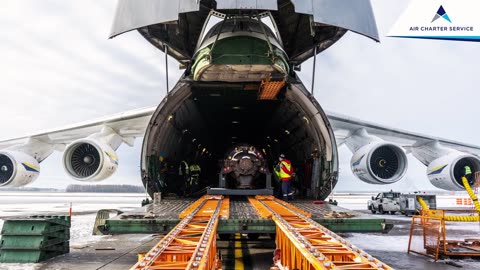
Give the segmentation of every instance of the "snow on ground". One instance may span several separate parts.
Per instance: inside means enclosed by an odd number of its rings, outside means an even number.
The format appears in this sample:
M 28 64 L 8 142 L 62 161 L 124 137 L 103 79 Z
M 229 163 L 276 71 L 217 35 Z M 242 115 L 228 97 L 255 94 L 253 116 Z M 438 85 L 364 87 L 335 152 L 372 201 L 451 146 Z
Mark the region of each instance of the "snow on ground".
M 87 244 L 95 242 L 107 236 L 98 236 L 92 235 L 93 228 L 95 221 L 97 211 L 101 209 L 111 209 L 130 210 L 141 206 L 141 202 L 144 198 L 144 194 L 95 193 L 65 193 L 57 192 L 53 193 L 39 192 L 0 192 L 0 229 L 4 224 L 3 218 L 22 217 L 38 214 L 49 215 L 68 215 L 70 203 L 72 203 L 73 214 L 70 232 L 70 247 L 89 245 Z M 38 270 L 42 268 L 43 263 L 31 264 L 0 264 L 0 270 Z

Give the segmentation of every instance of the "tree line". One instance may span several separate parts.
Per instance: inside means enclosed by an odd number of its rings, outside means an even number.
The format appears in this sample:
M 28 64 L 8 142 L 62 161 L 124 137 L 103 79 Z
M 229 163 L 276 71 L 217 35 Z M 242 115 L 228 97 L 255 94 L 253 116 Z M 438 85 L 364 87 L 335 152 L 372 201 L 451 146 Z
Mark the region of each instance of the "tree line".
M 145 191 L 144 187 L 142 186 L 126 185 L 68 185 L 65 191 L 68 192 L 97 192 L 102 193 L 100 192 L 109 193 L 144 193 Z

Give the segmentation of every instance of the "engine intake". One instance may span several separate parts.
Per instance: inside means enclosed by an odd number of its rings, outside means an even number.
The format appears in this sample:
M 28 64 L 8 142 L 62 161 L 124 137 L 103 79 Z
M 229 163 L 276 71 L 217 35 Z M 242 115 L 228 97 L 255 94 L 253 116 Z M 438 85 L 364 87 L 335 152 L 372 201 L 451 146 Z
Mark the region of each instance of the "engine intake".
M 407 170 L 407 158 L 402 148 L 393 144 L 384 142 L 378 142 L 365 145 L 355 152 L 351 160 L 351 167 L 354 174 L 362 181 L 372 184 L 390 184 L 399 181 L 405 174 Z
M 14 175 L 15 169 L 14 165 L 12 161 L 8 156 L 4 154 L 0 154 L 0 185 L 3 185 L 9 181 L 12 177 Z
M 67 147 L 64 153 L 63 161 L 66 172 L 74 179 L 80 181 L 100 181 L 112 175 L 116 171 L 118 164 L 118 160 L 115 151 L 108 145 L 92 139 L 85 139 L 74 142 Z
M 12 151 L 2 151 L 0 154 L 0 187 L 17 187 L 24 186 L 34 181 L 38 176 L 40 172 L 40 167 L 38 161 L 34 158 L 22 152 Z
M 461 191 L 465 190 L 463 185 L 462 178 L 464 175 L 464 166 L 470 166 L 472 172 L 480 171 L 480 159 L 472 155 L 456 152 L 440 157 L 431 162 L 427 168 L 427 175 L 431 183 L 435 186 L 442 189 L 456 191 Z M 469 183 L 472 187 L 474 184 L 474 179 L 473 177 L 469 179 Z

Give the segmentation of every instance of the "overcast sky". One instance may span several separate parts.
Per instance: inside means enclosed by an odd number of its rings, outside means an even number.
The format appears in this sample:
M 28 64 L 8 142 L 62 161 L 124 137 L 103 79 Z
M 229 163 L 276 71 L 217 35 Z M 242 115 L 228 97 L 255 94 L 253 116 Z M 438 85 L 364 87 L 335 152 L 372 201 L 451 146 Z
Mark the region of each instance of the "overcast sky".
M 159 104 L 165 94 L 164 56 L 134 31 L 109 40 L 108 37 L 115 9 L 115 1 L 3 0 L 0 10 L 0 50 L 1 138 L 6 139 L 127 110 Z M 356 34 L 349 33 L 317 58 L 315 96 L 324 109 L 389 126 L 473 144 L 480 145 L 480 128 L 477 124 L 480 97 L 478 67 L 480 62 L 479 43 L 399 39 L 384 37 L 409 3 L 403 0 L 388 1 L 374 0 L 373 5 L 381 38 L 381 44 Z M 425 174 L 426 168 L 410 155 L 408 174 L 399 184 L 383 187 L 368 185 L 353 177 L 349 164 L 351 154 L 346 147 L 340 147 L 340 183 L 336 190 L 354 189 L 375 191 L 382 189 L 433 189 Z M 119 148 L 120 165 L 117 174 L 101 183 L 140 184 L 139 162 L 141 139 L 137 140 L 134 148 L 123 145 Z M 61 165 L 61 153 L 56 153 L 42 163 L 41 177 L 31 186 L 60 188 L 75 182 L 67 177 Z M 177 62 L 170 60 L 170 85 L 174 85 L 181 73 Z M 301 77 L 310 88 L 312 61 L 303 63 Z

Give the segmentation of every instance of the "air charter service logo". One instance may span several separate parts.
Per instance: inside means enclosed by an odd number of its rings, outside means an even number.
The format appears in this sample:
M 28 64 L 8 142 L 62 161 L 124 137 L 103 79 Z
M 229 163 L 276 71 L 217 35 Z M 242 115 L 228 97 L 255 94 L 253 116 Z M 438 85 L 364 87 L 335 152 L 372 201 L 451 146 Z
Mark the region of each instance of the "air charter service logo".
M 440 18 L 442 18 L 446 20 L 451 23 L 451 21 L 448 15 L 444 9 L 442 5 L 441 5 L 435 15 L 431 22 L 433 22 Z
M 480 41 L 480 17 L 476 13 L 480 8 L 480 0 L 465 0 L 461 1 L 455 0 L 442 0 L 440 5 L 438 0 L 423 0 L 421 1 L 411 1 L 408 7 L 392 28 L 389 34 L 390 37 L 429 39 L 457 40 L 466 41 Z

